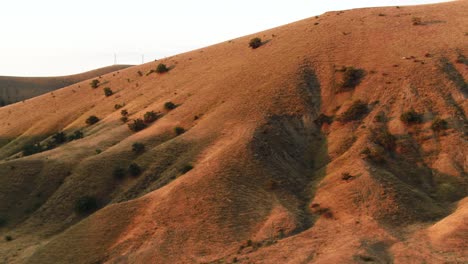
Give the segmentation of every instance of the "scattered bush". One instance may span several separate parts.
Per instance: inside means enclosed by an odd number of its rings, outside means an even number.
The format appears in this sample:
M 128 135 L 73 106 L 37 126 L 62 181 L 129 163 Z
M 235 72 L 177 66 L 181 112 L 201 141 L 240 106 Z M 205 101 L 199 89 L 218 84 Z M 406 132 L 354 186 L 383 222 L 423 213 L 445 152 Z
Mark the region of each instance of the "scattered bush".
M 382 130 L 374 130 L 372 136 L 372 140 L 377 144 L 383 147 L 385 150 L 390 151 L 394 150 L 396 146 L 396 138 L 389 131 L 385 129 L 380 129 Z
M 119 179 L 119 180 L 124 178 L 126 174 L 125 170 L 122 168 L 118 167 L 114 169 L 113 173 L 113 177 L 117 179 Z
M 99 86 L 100 82 L 98 79 L 95 79 L 91 81 L 90 86 L 93 88 L 97 88 Z
M 89 196 L 83 196 L 75 201 L 75 203 L 74 208 L 76 213 L 81 214 L 88 214 L 96 210 L 98 207 L 97 199 L 95 197 Z
M 418 113 L 412 109 L 410 111 L 404 112 L 405 113 L 401 114 L 400 119 L 401 121 L 407 124 L 416 123 L 421 123 L 422 121 L 422 116 Z
M 34 154 L 39 153 L 43 151 L 43 149 L 40 144 L 29 144 L 25 146 L 24 145 L 22 152 L 23 156 L 29 156 Z
M 183 166 L 180 170 L 181 173 L 184 174 L 188 172 L 193 169 L 193 166 L 191 164 L 187 164 Z
M 419 17 L 412 17 L 412 21 L 413 25 L 422 25 L 423 23 L 422 24 L 422 19 Z
M 164 104 L 164 108 L 168 110 L 172 110 L 176 108 L 177 107 L 173 102 L 169 101 L 170 102 L 167 102 Z
M 441 130 L 446 130 L 448 128 L 448 124 L 446 120 L 438 118 L 434 119 L 431 125 L 431 129 L 436 132 L 443 131 Z
M 6 236 L 5 237 L 5 241 L 9 241 L 8 242 L 13 240 L 12 236 L 8 235 Z
M 145 145 L 141 143 L 140 143 L 137 142 L 132 145 L 132 151 L 137 154 L 140 154 L 144 152 L 145 150 Z
M 128 116 L 129 113 L 128 112 L 126 109 L 122 109 L 124 110 L 121 110 L 121 115 L 124 116 Z
M 162 73 L 168 72 L 169 70 L 169 68 L 164 64 L 161 63 L 157 66 L 156 71 L 156 72 L 161 74 Z
M 111 88 L 107 87 L 106 86 L 103 90 L 106 97 L 108 97 L 112 95 L 113 95 L 113 90 L 112 92 Z
M 381 148 L 375 148 L 377 147 L 371 148 L 366 147 L 360 154 L 365 158 L 376 163 L 384 163 L 385 161 L 385 154 Z
M 66 134 L 63 132 L 59 132 L 55 134 L 52 137 L 54 143 L 58 145 L 65 143 L 67 140 Z
M 262 40 L 259 38 L 258 37 L 251 39 L 249 42 L 249 47 L 252 47 L 250 48 L 255 49 L 261 46 L 262 44 Z
M 364 70 L 360 69 L 357 69 L 353 67 L 346 67 L 344 71 L 343 79 L 342 88 L 348 89 L 356 87 L 361 81 L 365 74 Z
M 368 108 L 366 103 L 362 102 L 361 100 L 357 100 L 343 113 L 338 117 L 338 120 L 342 122 L 346 122 L 358 120 L 362 119 L 368 112 Z
M 115 110 L 117 110 L 123 107 L 125 105 L 115 104 L 114 107 Z
M 128 121 L 128 117 L 127 116 L 123 116 L 119 119 L 124 123 L 126 123 Z
M 147 126 L 143 120 L 141 119 L 135 119 L 137 120 L 133 120 L 133 122 L 129 124 L 128 125 L 129 129 L 135 132 L 141 131 L 142 130 L 146 128 Z
M 185 131 L 186 130 L 182 127 L 177 126 L 177 127 L 174 128 L 174 130 L 176 134 L 176 135 L 180 135 L 184 133 Z
M 84 136 L 83 132 L 79 130 L 75 131 L 72 135 L 68 136 L 68 141 L 71 141 L 83 138 Z
M 99 118 L 93 115 L 87 118 L 89 119 L 86 120 L 86 124 L 91 125 L 95 124 L 95 123 L 99 122 Z
M 159 115 L 153 111 L 149 111 L 144 114 L 144 122 L 147 123 L 151 123 L 155 121 L 159 118 Z
M 135 163 L 131 163 L 128 168 L 128 170 L 130 174 L 130 175 L 135 177 L 140 175 L 142 171 L 141 167 L 137 164 Z

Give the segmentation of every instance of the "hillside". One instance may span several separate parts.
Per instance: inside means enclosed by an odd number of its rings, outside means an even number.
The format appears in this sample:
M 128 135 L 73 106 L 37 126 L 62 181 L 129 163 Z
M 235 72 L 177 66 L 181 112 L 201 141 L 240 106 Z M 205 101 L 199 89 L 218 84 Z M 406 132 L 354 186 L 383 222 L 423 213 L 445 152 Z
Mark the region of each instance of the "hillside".
M 468 243 L 468 121 L 468 62 L 468 0 L 433 5 L 360 9 L 328 13 L 262 32 L 102 76 L 97 88 L 92 88 L 88 80 L 0 109 L 0 234 L 0 259 L 6 263 L 388 263 L 467 263 Z M 146 115 L 146 128 L 136 132 L 128 129 L 134 122 Z M 248 47 L 253 37 L 262 37 L 263 44 L 254 50 Z M 170 68 L 165 74 L 155 72 L 161 62 Z M 108 86 L 114 94 L 106 96 L 103 90 Z
M 113 65 L 78 74 L 66 76 L 48 77 L 24 77 L 0 76 L 0 106 L 6 105 L 32 98 L 39 95 L 83 81 L 116 71 L 130 67 L 130 65 Z

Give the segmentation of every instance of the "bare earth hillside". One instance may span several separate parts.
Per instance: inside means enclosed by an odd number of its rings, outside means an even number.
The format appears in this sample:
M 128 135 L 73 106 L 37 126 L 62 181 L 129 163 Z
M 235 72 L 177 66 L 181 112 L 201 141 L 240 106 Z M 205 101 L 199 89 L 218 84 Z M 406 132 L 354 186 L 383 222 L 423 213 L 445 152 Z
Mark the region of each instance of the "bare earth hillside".
M 0 110 L 0 261 L 7 263 L 387 263 L 468 263 L 468 121 L 468 44 L 468 0 L 435 5 L 377 8 L 332 12 L 263 32 L 102 76 L 98 88 L 91 88 L 90 79 Z M 136 132 L 129 130 L 129 125 L 146 115 L 146 128 Z M 257 49 L 249 49 L 249 40 L 255 37 L 262 38 L 263 44 Z M 159 63 L 167 65 L 169 72 L 156 73 Z M 142 143 L 145 149 L 132 150 L 134 143 Z M 106 86 L 112 90 L 112 95 L 104 96 Z M 93 124 L 89 116 L 95 116 L 100 120 Z
M 130 65 L 115 65 L 111 66 L 105 67 L 79 74 L 66 76 L 50 77 L 22 77 L 0 76 L 0 106 L 6 105 L 21 101 L 65 87 L 88 79 L 130 67 Z

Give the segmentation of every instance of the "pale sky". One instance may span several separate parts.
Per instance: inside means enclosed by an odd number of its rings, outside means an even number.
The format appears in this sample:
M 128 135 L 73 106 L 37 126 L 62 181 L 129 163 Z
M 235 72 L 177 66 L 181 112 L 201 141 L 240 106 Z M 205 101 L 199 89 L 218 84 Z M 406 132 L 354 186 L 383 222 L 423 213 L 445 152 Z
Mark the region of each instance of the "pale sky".
M 144 54 L 146 62 L 188 51 L 317 15 L 330 11 L 362 7 L 408 5 L 442 2 L 443 0 L 339 0 L 332 1 L 320 0 L 290 0 L 286 1 L 264 0 L 134 0 L 78 0 L 74 1 L 58 0 L 1 0 L 0 9 L 0 76 L 53 76 L 77 73 L 113 64 L 115 52 L 118 64 L 140 64 L 142 60 L 141 55 Z

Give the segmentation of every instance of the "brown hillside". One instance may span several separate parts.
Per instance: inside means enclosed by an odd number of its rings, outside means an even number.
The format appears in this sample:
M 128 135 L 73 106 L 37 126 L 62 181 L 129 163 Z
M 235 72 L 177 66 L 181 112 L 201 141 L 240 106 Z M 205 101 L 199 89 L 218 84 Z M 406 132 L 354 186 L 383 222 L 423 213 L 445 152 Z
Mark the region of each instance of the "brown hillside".
M 109 73 L 130 67 L 132 65 L 114 65 L 105 67 L 82 73 L 73 75 L 52 77 L 22 77 L 0 76 L 0 106 L 6 105 L 32 98 L 73 84 Z
M 468 0 L 441 4 L 409 7 L 391 7 L 332 12 L 263 32 L 102 76 L 100 87 L 93 89 L 87 80 L 36 98 L 0 109 L 0 214 L 3 221 L 0 233 L 10 241 L 0 241 L 0 259 L 7 263 L 382 263 L 468 263 L 467 217 L 468 125 L 468 63 Z M 138 133 L 126 126 L 149 111 L 160 112 L 160 117 Z M 54 146 L 52 136 L 61 130 L 70 136 L 79 129 L 85 137 Z M 76 209 L 77 201 L 87 196 L 96 200 L 97 211 L 87 213 Z M 47 144 L 53 149 L 27 156 L 22 155 L 25 146 L 39 143 L 42 150 Z M 263 45 L 256 49 L 248 48 L 248 42 L 254 37 L 262 37 Z M 126 171 L 132 162 L 143 169 L 140 175 L 132 176 Z M 142 153 L 132 152 L 132 145 L 137 142 L 145 144 Z M 161 74 L 154 72 L 160 62 L 171 69 Z M 89 126 L 84 122 L 93 114 L 101 120 Z M 121 122 L 123 108 L 128 111 L 128 124 Z M 165 109 L 164 104 L 170 101 L 178 106 L 171 110 Z M 110 87 L 114 95 L 105 97 L 103 87 Z M 183 127 L 186 132 L 178 135 L 174 127 Z

